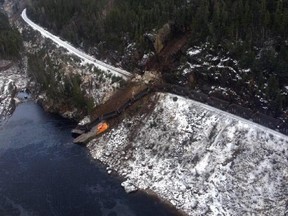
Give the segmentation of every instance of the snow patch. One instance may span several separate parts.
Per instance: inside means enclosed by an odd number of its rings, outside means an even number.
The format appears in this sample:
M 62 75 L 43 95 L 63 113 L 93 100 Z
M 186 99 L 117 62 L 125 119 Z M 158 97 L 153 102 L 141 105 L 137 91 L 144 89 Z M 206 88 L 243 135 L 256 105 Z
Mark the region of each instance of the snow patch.
M 180 209 L 191 215 L 203 215 L 210 211 L 213 216 L 218 214 L 227 215 L 250 214 L 281 215 L 285 212 L 287 197 L 286 182 L 288 170 L 288 138 L 282 134 L 206 105 L 177 96 L 178 100 L 174 102 L 175 95 L 167 94 L 156 94 L 159 101 L 153 112 L 147 116 L 137 115 L 131 118 L 127 118 L 109 132 L 88 144 L 90 150 L 93 157 L 100 160 L 125 178 L 123 185 L 129 193 L 137 188 L 151 190 Z M 129 123 L 130 127 L 125 126 Z
M 201 53 L 202 50 L 199 48 L 190 48 L 189 50 L 188 48 L 187 55 L 192 56 L 196 55 L 200 53 Z

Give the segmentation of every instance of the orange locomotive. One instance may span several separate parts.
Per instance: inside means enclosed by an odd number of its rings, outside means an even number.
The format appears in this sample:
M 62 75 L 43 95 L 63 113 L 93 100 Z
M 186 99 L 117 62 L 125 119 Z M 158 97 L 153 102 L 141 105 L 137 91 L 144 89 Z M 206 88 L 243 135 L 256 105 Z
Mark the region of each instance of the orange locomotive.
M 109 128 L 109 124 L 105 121 L 100 122 L 97 126 L 97 130 L 96 135 L 100 134 L 104 132 Z

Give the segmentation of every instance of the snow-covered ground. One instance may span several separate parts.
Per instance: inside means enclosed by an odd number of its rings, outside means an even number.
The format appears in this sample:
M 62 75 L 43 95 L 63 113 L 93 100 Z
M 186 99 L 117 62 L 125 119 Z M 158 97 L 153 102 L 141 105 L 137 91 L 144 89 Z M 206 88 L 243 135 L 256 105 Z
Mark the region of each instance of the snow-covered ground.
M 15 101 L 15 99 L 17 103 L 17 98 L 14 98 L 16 93 L 20 90 L 26 88 L 29 80 L 23 71 L 15 64 L 13 66 L 6 70 L 0 71 L 0 125 L 2 125 L 9 115 L 11 115 L 14 110 Z
M 187 78 L 180 81 L 181 85 L 188 84 L 188 80 L 192 81 L 201 92 L 226 101 L 230 103 L 234 103 L 243 107 L 259 111 L 260 113 L 264 113 L 276 116 L 283 121 L 287 120 L 286 115 L 287 107 L 282 107 L 282 112 L 276 112 L 276 108 L 271 105 L 275 103 L 275 99 L 271 98 L 267 92 L 269 92 L 269 79 L 270 75 L 263 70 L 263 76 L 258 80 L 251 78 L 255 75 L 255 71 L 247 66 L 248 65 L 247 60 L 249 55 L 247 53 L 247 58 L 238 59 L 229 52 L 223 48 L 218 47 L 218 48 L 207 42 L 206 43 L 188 48 L 184 59 L 178 68 L 180 74 Z M 279 88 L 279 95 L 283 98 L 287 95 L 287 91 L 284 85 L 283 87 Z M 254 48 L 257 56 L 261 56 L 262 49 Z M 271 49 L 268 46 L 267 49 Z
M 114 75 L 120 76 L 124 79 L 126 79 L 132 76 L 132 74 L 122 69 L 118 68 L 116 68 L 101 61 L 100 61 L 78 49 L 77 49 L 67 42 L 66 42 L 62 40 L 58 37 L 52 34 L 33 22 L 28 18 L 26 13 L 26 9 L 24 9 L 21 15 L 21 16 L 25 22 L 29 25 L 35 30 L 39 31 L 45 38 L 49 38 L 50 39 L 60 46 L 66 49 L 73 54 L 77 56 L 86 62 L 94 65 L 99 69 L 106 72 L 111 73 Z
M 130 118 L 126 118 L 117 126 L 88 144 L 90 150 L 93 157 L 102 161 L 108 166 L 108 172 L 115 170 L 126 179 L 123 184 L 126 190 L 147 189 L 154 191 L 161 197 L 169 201 L 178 208 L 191 215 L 284 215 L 288 213 L 288 137 L 274 131 L 203 104 L 174 95 L 161 93 L 154 96 L 158 101 L 156 106 L 150 115 L 139 114 Z

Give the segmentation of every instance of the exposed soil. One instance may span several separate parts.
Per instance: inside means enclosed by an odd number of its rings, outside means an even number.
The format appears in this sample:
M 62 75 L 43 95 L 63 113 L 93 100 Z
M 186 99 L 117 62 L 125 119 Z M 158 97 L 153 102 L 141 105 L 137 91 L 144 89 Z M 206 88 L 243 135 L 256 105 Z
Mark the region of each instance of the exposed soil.
M 181 35 L 168 42 L 166 46 L 164 47 L 160 53 L 149 60 L 146 65 L 146 69 L 149 70 L 154 70 L 162 72 L 166 72 L 171 70 L 175 68 L 175 60 L 177 59 L 177 55 L 181 52 L 182 48 L 186 45 L 190 35 L 190 33 L 186 33 L 188 34 Z
M 105 114 L 116 110 L 122 105 L 137 94 L 142 91 L 148 87 L 144 84 L 136 83 L 129 83 L 129 84 L 116 92 L 104 103 L 98 106 L 94 109 L 90 115 L 91 119 L 96 119 L 101 116 Z
M 152 57 L 146 64 L 146 70 L 154 70 L 162 74 L 163 82 L 159 87 L 159 91 L 167 92 L 176 94 L 196 100 L 237 115 L 247 119 L 251 119 L 255 122 L 270 128 L 276 129 L 285 134 L 288 134 L 287 125 L 287 111 L 279 114 L 275 114 L 275 110 L 271 109 L 267 111 L 263 109 L 263 105 L 259 102 L 259 98 L 255 97 L 255 92 L 246 88 L 245 83 L 237 82 L 235 80 L 235 74 L 228 70 L 222 68 L 213 70 L 214 69 L 208 70 L 204 63 L 208 60 L 204 57 L 211 53 L 205 53 L 202 59 L 194 64 L 205 65 L 202 67 L 196 68 L 184 75 L 180 74 L 179 68 L 182 56 L 187 58 L 188 41 L 191 33 L 187 32 L 167 42 L 166 46 L 161 51 L 161 52 Z M 213 90 L 215 86 L 223 89 L 228 88 L 227 92 L 224 92 Z M 221 53 L 214 53 L 214 55 L 221 59 Z M 227 61 L 225 66 L 231 66 L 229 61 Z M 247 109 L 249 113 L 253 114 L 247 116 Z M 230 107 L 232 106 L 237 107 L 236 109 Z M 194 63 L 190 61 L 187 61 L 192 64 Z
M 146 95 L 151 93 L 150 88 L 147 90 L 147 85 L 137 85 L 137 83 L 130 83 L 130 85 L 116 92 L 108 101 L 103 104 L 97 107 L 93 110 L 94 115 L 90 116 L 92 122 L 84 126 L 85 129 L 77 126 L 74 130 L 75 135 L 78 133 L 82 135 L 76 136 L 73 143 L 81 144 L 85 144 L 97 136 L 98 131 L 97 126 L 104 118 L 108 124 L 110 129 L 106 130 L 106 132 L 123 121 L 126 117 L 131 117 L 140 113 L 143 118 L 141 119 L 147 119 L 153 111 L 158 101 L 158 97 L 150 97 Z M 137 135 L 138 133 L 138 128 L 134 127 L 135 128 L 131 128 L 131 136 L 128 138 L 132 141 Z M 106 118 L 108 113 L 115 113 L 116 115 L 112 117 Z M 139 123 L 139 125 L 145 124 L 145 121 Z M 132 126 L 128 124 L 126 125 L 129 129 Z M 124 104 L 124 107 L 129 106 L 126 108 L 122 108 Z M 130 100 L 133 98 L 135 100 Z M 119 114 L 118 110 L 119 108 Z

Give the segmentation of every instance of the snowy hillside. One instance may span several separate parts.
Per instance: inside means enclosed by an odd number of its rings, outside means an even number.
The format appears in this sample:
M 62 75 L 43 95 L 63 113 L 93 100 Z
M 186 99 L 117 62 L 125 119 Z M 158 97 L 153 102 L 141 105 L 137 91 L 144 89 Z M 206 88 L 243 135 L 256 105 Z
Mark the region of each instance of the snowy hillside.
M 92 156 L 108 165 L 108 172 L 115 170 L 125 178 L 123 185 L 127 191 L 132 191 L 137 188 L 151 190 L 177 207 L 190 215 L 240 215 L 244 214 L 267 215 L 283 215 L 287 213 L 288 193 L 287 183 L 288 179 L 288 137 L 268 129 L 194 101 L 168 94 L 155 94 L 154 99 L 158 101 L 153 111 L 148 115 L 140 114 L 126 119 L 113 129 L 89 144 Z
M 28 79 L 23 71 L 23 69 L 20 69 L 16 64 L 11 67 L 5 70 L 0 71 L 0 125 L 2 125 L 9 115 L 11 115 L 14 110 L 15 106 L 14 95 L 19 91 L 26 88 L 28 84 Z

